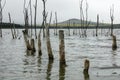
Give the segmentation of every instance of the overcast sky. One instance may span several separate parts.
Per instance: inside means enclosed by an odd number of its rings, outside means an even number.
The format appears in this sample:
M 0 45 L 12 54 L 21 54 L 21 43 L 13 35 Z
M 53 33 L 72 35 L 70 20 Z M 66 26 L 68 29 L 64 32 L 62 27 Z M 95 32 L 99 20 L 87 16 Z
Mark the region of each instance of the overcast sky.
M 108 22 L 106 23 L 110 22 L 110 7 L 111 7 L 113 3 L 114 5 L 114 15 L 115 19 L 114 22 L 116 23 L 120 23 L 120 0 L 87 0 L 88 2 L 89 7 L 88 10 L 88 16 L 89 20 L 94 21 L 96 21 L 96 15 L 99 14 L 100 16 L 100 21 L 103 22 Z M 50 12 L 53 12 L 52 23 L 54 19 L 55 21 L 54 13 L 57 12 L 58 16 L 58 22 L 59 22 L 70 19 L 71 18 L 76 18 L 80 19 L 80 15 L 79 12 L 80 14 L 79 4 L 80 0 L 47 0 L 47 1 L 46 5 L 47 11 L 49 14 L 50 17 Z M 12 21 L 16 22 L 14 23 L 18 23 L 23 24 L 24 23 L 23 8 L 23 4 L 24 0 L 6 0 L 6 4 L 4 9 L 3 12 L 3 22 L 7 22 L 9 21 L 8 16 L 8 12 L 10 12 L 11 13 Z M 42 13 L 43 7 L 42 0 L 38 0 L 37 19 L 37 24 L 41 24 L 42 20 Z M 35 2 L 35 0 L 32 0 L 32 8 Z M 33 9 L 33 14 L 34 12 L 34 7 Z M 2 0 L 3 2 L 4 4 L 4 0 Z M 30 0 L 26 0 L 28 1 Z M 48 18 L 49 20 L 49 17 Z

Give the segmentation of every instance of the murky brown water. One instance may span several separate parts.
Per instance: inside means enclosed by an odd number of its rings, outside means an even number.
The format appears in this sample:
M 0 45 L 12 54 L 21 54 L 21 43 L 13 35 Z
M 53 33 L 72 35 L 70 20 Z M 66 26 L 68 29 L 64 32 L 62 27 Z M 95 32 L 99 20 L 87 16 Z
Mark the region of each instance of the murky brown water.
M 43 54 L 41 58 L 39 56 L 38 58 L 38 53 L 36 51 L 35 55 L 27 55 L 23 38 L 21 30 L 19 30 L 19 36 L 22 36 L 21 39 L 15 39 L 13 40 L 10 33 L 10 30 L 3 30 L 3 33 L 4 37 L 2 38 L 0 38 L 0 80 L 119 80 L 120 78 L 120 35 L 120 30 L 115 30 L 114 33 L 116 34 L 117 38 L 118 48 L 116 51 L 112 51 L 111 44 L 112 46 L 112 41 L 110 36 L 106 36 L 100 33 L 98 37 L 93 37 L 92 32 L 93 34 L 93 30 L 89 30 L 88 33 L 88 37 L 86 38 L 80 38 L 80 36 L 78 35 L 67 36 L 67 28 L 65 31 L 65 48 L 66 62 L 67 66 L 65 67 L 61 67 L 59 64 L 59 38 L 58 36 L 54 36 L 53 31 L 52 29 L 51 32 L 51 41 L 53 53 L 55 58 L 53 62 L 49 61 L 48 60 L 47 52 L 46 47 L 46 43 L 45 39 L 42 38 L 42 52 Z M 89 76 L 87 79 L 83 73 L 84 61 L 85 59 L 89 59 L 90 61 L 90 65 Z

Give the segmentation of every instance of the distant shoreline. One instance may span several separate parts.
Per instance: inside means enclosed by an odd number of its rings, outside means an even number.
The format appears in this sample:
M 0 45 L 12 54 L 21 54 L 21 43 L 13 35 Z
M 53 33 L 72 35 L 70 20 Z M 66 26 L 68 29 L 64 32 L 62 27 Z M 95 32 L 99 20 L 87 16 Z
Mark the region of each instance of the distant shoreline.
M 96 29 L 96 26 L 84 27 L 78 27 L 72 26 L 74 27 L 70 26 L 71 27 L 61 26 L 56 27 L 54 26 L 50 26 L 49 29 Z M 110 26 L 99 26 L 98 29 L 110 29 L 112 27 Z M 120 26 L 114 26 L 113 29 L 120 29 Z M 14 27 L 17 29 L 25 29 L 25 27 Z M 12 29 L 9 27 L 2 27 L 2 29 Z M 36 28 L 37 29 L 42 29 L 44 28 L 39 26 L 37 27 Z M 32 27 L 33 30 L 34 28 L 35 27 Z M 31 29 L 31 28 L 30 26 L 29 29 Z

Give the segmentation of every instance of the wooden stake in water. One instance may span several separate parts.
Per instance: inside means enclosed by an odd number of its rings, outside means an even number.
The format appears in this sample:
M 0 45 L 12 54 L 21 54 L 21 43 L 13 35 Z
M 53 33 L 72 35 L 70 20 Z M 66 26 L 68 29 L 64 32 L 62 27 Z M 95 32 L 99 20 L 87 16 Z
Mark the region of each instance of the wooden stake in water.
M 65 51 L 64 38 L 64 31 L 63 30 L 59 30 L 59 41 L 60 39 L 59 47 L 59 51 L 60 59 L 60 63 L 65 64 L 66 64 L 65 55 Z
M 114 35 L 112 35 L 113 40 L 112 38 L 113 41 L 112 46 L 112 50 L 116 50 L 117 48 L 116 36 Z
M 84 63 L 84 71 L 83 72 L 84 74 L 88 74 L 90 64 L 89 60 L 86 59 Z

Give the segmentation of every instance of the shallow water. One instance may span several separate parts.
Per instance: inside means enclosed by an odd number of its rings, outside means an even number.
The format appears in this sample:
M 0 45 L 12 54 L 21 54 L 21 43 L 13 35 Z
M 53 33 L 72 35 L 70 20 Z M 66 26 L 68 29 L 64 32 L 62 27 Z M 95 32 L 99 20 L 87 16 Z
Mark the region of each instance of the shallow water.
M 11 35 L 10 30 L 5 29 L 4 31 L 3 29 L 3 38 L 0 38 L 0 80 L 119 80 L 120 76 L 120 48 L 119 50 L 120 42 L 120 34 L 119 36 L 120 30 L 115 30 L 114 33 L 117 37 L 118 48 L 116 51 L 112 51 L 111 44 L 112 46 L 112 41 L 110 36 L 105 36 L 103 33 L 102 36 L 99 30 L 99 35 L 98 37 L 94 37 L 92 33 L 93 33 L 93 30 L 89 30 L 87 34 L 88 34 L 88 37 L 84 38 L 83 38 L 78 35 L 73 35 L 71 31 L 71 36 L 69 36 L 67 35 L 68 29 L 64 30 L 65 32 L 65 50 L 66 62 L 67 66 L 65 67 L 61 67 L 59 64 L 59 38 L 58 36 L 54 36 L 54 32 L 53 30 L 49 30 L 51 31 L 51 36 L 50 34 L 51 39 L 51 43 L 54 56 L 54 58 L 55 58 L 53 62 L 48 61 L 47 51 L 46 47 L 46 43 L 45 39 L 42 38 L 42 51 L 43 55 L 40 57 L 38 57 L 38 52 L 36 51 L 35 55 L 28 55 L 26 51 L 25 45 L 22 34 L 21 30 L 19 30 L 18 37 L 19 35 L 20 39 L 12 39 Z M 86 59 L 90 60 L 89 78 L 84 77 L 85 75 L 83 74 L 84 60 Z M 36 46 L 37 48 L 37 44 L 36 42 Z

